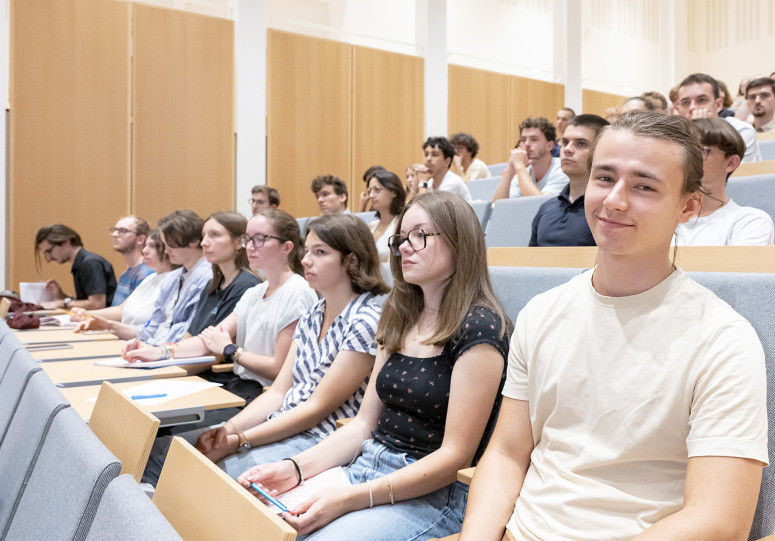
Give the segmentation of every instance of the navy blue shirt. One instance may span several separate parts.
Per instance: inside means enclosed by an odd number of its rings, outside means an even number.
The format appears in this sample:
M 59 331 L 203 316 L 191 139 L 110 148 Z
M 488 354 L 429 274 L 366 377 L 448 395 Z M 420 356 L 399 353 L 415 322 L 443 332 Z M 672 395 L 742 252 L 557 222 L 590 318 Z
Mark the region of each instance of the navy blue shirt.
M 543 203 L 537 212 L 532 223 L 532 233 L 529 246 L 592 246 L 596 245 L 585 216 L 583 194 L 571 203 L 569 199 L 570 186 L 566 185 L 558 196 Z

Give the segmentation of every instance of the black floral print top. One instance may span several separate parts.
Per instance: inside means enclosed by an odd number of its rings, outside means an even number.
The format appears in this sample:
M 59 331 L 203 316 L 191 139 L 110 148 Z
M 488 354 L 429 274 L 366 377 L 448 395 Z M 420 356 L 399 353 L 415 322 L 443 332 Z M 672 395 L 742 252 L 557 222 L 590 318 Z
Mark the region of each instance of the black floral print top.
M 475 307 L 467 315 L 456 338 L 446 344 L 441 354 L 428 358 L 417 358 L 393 353 L 384 364 L 377 377 L 376 390 L 385 407 L 372 437 L 377 441 L 398 452 L 403 452 L 419 459 L 440 448 L 444 436 L 453 367 L 457 359 L 473 346 L 480 344 L 490 344 L 503 356 L 503 368 L 498 394 L 483 437 L 474 459 L 474 464 L 481 455 L 493 429 L 501 401 L 501 392 L 505 380 L 509 336 L 499 337 L 502 323 L 495 313 L 485 307 Z

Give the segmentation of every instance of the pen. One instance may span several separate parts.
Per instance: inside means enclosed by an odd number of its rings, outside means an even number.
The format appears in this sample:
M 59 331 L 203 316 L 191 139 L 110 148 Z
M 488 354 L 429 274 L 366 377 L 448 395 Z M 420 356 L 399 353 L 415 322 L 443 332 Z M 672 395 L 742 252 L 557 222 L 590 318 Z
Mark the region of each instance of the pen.
M 160 394 L 140 395 L 133 395 L 130 397 L 134 400 L 145 399 L 157 398 L 166 397 L 168 393 L 158 393 Z
M 256 484 L 251 482 L 251 487 L 255 489 L 255 490 L 269 501 L 280 509 L 284 512 L 289 512 L 288 508 L 282 503 L 278 500 L 274 498 Z
M 132 346 L 127 349 L 127 352 L 132 351 L 136 346 L 139 339 L 143 332 L 149 325 L 152 319 L 152 318 L 147 321 L 147 322 L 143 328 L 137 334 L 132 345 Z

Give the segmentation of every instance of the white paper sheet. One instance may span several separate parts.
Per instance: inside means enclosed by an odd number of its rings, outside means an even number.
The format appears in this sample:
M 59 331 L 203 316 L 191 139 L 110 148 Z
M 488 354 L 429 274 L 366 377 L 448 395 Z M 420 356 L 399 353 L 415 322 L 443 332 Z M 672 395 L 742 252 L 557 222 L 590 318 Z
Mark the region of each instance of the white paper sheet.
M 305 483 L 275 497 L 290 510 L 303 503 L 313 496 L 319 494 L 332 487 L 341 486 L 348 486 L 351 484 L 342 467 L 336 467 L 324 471 L 317 475 L 308 479 L 305 479 Z M 270 503 L 268 506 L 272 512 L 278 514 L 282 513 L 281 509 Z
M 122 390 L 127 397 L 163 394 L 167 396 L 155 398 L 133 399 L 137 404 L 145 406 L 155 405 L 196 393 L 217 386 L 222 386 L 222 384 L 204 381 L 200 382 L 192 381 L 177 381 L 174 379 L 160 379 L 138 385 Z M 96 402 L 96 397 L 84 400 L 87 402 Z
M 28 302 L 38 304 L 41 302 L 51 301 L 55 299 L 45 290 L 45 282 L 20 282 L 20 297 L 23 302 Z

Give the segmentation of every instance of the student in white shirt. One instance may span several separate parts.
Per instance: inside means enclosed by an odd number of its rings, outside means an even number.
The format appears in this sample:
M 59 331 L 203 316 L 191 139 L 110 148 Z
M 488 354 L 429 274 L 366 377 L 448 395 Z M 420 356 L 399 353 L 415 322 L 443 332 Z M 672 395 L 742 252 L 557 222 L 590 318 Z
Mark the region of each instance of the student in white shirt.
M 147 237 L 142 251 L 143 261 L 154 273 L 146 277 L 136 289 L 119 305 L 91 311 L 76 307 L 71 310 L 71 320 L 80 322 L 74 332 L 81 332 L 89 330 L 108 330 L 115 331 L 122 325 L 126 326 L 126 337 L 134 337 L 135 325 L 143 325 L 151 317 L 160 285 L 167 272 L 179 267 L 170 263 L 169 257 L 165 252 L 166 247 L 161 239 L 158 229 L 153 229 Z

